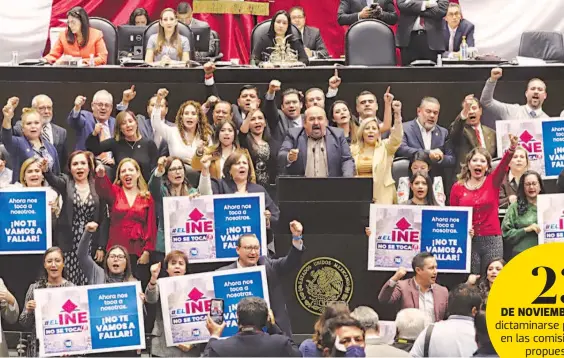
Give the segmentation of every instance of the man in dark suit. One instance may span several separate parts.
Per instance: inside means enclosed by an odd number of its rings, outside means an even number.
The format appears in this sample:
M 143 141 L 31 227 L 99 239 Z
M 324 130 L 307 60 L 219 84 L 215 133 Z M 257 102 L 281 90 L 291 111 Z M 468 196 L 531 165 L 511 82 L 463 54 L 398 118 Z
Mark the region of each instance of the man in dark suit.
M 257 237 L 251 234 L 246 234 L 240 237 L 238 241 L 236 250 L 239 257 L 237 261 L 227 266 L 221 268 L 218 270 L 225 270 L 258 266 L 262 265 L 265 266 L 269 292 L 270 304 L 277 324 L 286 335 L 290 337 L 292 336 L 291 324 L 287 310 L 283 291 L 282 276 L 287 274 L 299 266 L 303 252 L 305 249 L 302 238 L 303 228 L 302 224 L 293 220 L 290 224 L 290 230 L 292 234 L 292 246 L 287 256 L 280 258 L 274 259 L 264 256 L 259 256 L 260 248 L 259 241 Z
M 389 25 L 395 25 L 398 20 L 398 15 L 397 15 L 393 0 L 340 0 L 337 18 L 339 25 L 351 25 L 360 20 L 372 18 L 382 21 Z
M 449 0 L 398 0 L 397 3 L 401 15 L 399 19 L 396 35 L 396 44 L 401 50 L 402 64 L 407 67 L 411 62 L 417 60 L 426 60 L 437 61 L 437 55 L 442 53 L 446 49 L 443 37 L 443 19 L 446 14 Z
M 468 47 L 475 47 L 474 36 L 474 24 L 467 20 L 460 17 L 462 17 L 460 5 L 456 3 L 449 3 L 446 16 L 443 22 L 443 32 L 446 51 L 450 53 L 459 52 L 462 41 L 462 37 L 465 36 Z
M 286 174 L 310 177 L 353 177 L 355 173 L 355 164 L 342 129 L 328 126 L 328 122 L 325 111 L 321 107 L 313 106 L 306 110 L 303 128 L 291 128 L 288 132 L 278 154 L 279 171 Z
M 261 100 L 260 101 L 259 91 L 257 87 L 253 85 L 245 85 L 241 87 L 237 103 L 231 105 L 231 117 L 239 129 L 248 113 L 253 108 L 260 108 Z M 206 94 L 208 99 L 212 96 L 216 97 L 218 100 L 222 99 L 215 84 L 214 76 L 215 64 L 209 62 L 204 65 Z M 208 108 L 213 111 L 214 111 L 215 106 Z
M 136 117 L 138 124 L 139 130 L 142 136 L 155 142 L 158 150 L 159 156 L 169 156 L 168 146 L 165 139 L 156 135 L 151 123 L 151 116 L 157 100 L 157 95 L 153 95 L 147 103 L 147 117 L 137 113 Z M 129 109 L 129 104 L 136 96 L 135 86 L 131 86 L 131 88 L 124 91 L 123 93 L 121 102 L 116 106 L 117 111 L 125 111 Z M 163 104 L 161 104 L 161 118 L 167 125 L 173 127 L 177 125 L 173 122 L 166 120 L 166 116 L 168 112 L 168 101 L 163 97 Z
M 440 176 L 444 175 L 444 169 L 449 168 L 454 166 L 456 161 L 454 153 L 450 145 L 446 145 L 446 140 L 448 136 L 448 130 L 437 125 L 440 109 L 440 103 L 436 98 L 430 97 L 426 97 L 422 99 L 420 106 L 417 110 L 417 118 L 404 124 L 404 135 L 396 156 L 403 157 L 412 158 L 415 153 L 420 152 L 426 152 L 433 163 L 431 171 L 432 176 Z
M 206 325 L 211 335 L 203 354 L 204 357 L 298 357 L 302 356 L 297 346 L 290 337 L 283 335 L 277 326 L 272 320 L 266 301 L 264 299 L 255 297 L 248 297 L 242 299 L 237 306 L 237 314 L 239 330 L 237 334 L 224 340 L 220 340 L 221 335 L 226 324 L 219 325 L 208 316 Z M 262 331 L 263 327 L 268 327 L 267 333 Z
M 455 151 L 457 160 L 457 164 L 454 168 L 455 174 L 460 173 L 461 167 L 464 162 L 467 155 L 473 148 L 478 147 L 485 148 L 494 159 L 496 156 L 497 143 L 496 136 L 496 132 L 488 127 L 481 124 L 482 108 L 479 99 L 471 95 L 467 95 L 463 103 L 463 108 L 461 112 L 451 124 L 448 139 Z
M 210 27 L 208 23 L 204 21 L 195 19 L 193 16 L 193 10 L 189 3 L 185 2 L 180 2 L 177 6 L 177 17 L 178 21 L 182 22 L 190 27 L 194 26 L 197 27 Z M 213 36 L 210 32 L 210 37 L 209 48 L 207 52 L 202 52 L 196 51 L 195 55 L 195 59 L 199 60 L 206 57 L 209 57 L 216 52 L 216 48 L 218 40 L 213 37 L 217 35 L 217 33 L 213 34 Z
M 38 111 L 41 117 L 43 126 L 42 129 L 42 139 L 50 142 L 55 148 L 57 152 L 62 171 L 66 166 L 68 155 L 68 151 L 66 147 L 67 135 L 66 129 L 53 123 L 53 102 L 47 95 L 41 94 L 36 96 L 32 100 L 32 107 Z M 23 136 L 21 120 L 16 122 L 13 128 L 13 134 L 16 136 Z
M 292 24 L 296 26 L 301 33 L 305 51 L 309 58 L 328 58 L 329 54 L 321 36 L 319 29 L 314 27 L 306 26 L 306 18 L 304 10 L 302 7 L 297 6 L 292 8 L 291 8 L 289 12 Z
M 427 252 L 421 252 L 414 257 L 412 261 L 412 267 L 415 275 L 412 279 L 401 280 L 407 273 L 406 268 L 400 267 L 390 280 L 386 281 L 379 294 L 378 299 L 380 303 L 399 304 L 401 309 L 408 308 L 416 308 L 422 311 L 425 315 L 426 325 L 446 319 L 448 304 L 448 289 L 436 283 L 437 273 L 437 262 L 433 255 Z

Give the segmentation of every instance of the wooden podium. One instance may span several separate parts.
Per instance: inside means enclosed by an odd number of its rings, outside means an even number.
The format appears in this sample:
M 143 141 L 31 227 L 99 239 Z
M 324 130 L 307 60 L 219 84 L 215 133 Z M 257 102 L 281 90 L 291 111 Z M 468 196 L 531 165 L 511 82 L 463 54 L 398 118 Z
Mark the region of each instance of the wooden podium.
M 223 14 L 246 14 L 262 16 L 269 16 L 269 2 L 259 2 L 235 0 L 193 0 L 193 13 L 200 13 Z

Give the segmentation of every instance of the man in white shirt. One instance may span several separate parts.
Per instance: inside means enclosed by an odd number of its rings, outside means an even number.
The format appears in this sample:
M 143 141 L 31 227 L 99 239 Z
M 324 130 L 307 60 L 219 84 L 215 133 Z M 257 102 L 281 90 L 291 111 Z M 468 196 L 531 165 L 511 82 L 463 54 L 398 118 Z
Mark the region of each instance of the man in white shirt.
M 525 94 L 527 101 L 525 105 L 503 103 L 494 99 L 493 97 L 497 81 L 502 77 L 503 73 L 502 68 L 492 68 L 490 78 L 487 80 L 481 95 L 480 102 L 486 109 L 492 112 L 497 120 L 531 119 L 536 118 L 548 118 L 549 116 L 542 110 L 542 106 L 547 97 L 546 84 L 540 79 L 534 78 L 529 81 Z
M 410 352 L 413 357 L 469 357 L 473 355 L 478 348 L 475 341 L 474 317 L 478 312 L 482 302 L 480 294 L 477 289 L 466 284 L 461 284 L 451 291 L 449 295 L 448 306 L 450 315 L 447 320 L 441 321 L 427 327 L 419 336 Z M 424 350 L 426 340 L 429 340 L 428 349 L 428 353 Z M 429 334 L 426 333 L 431 330 Z
M 290 337 L 292 336 L 291 326 L 289 317 L 283 292 L 282 277 L 300 265 L 302 256 L 305 249 L 302 238 L 303 228 L 302 224 L 297 221 L 293 221 L 289 224 L 292 237 L 292 246 L 287 256 L 275 259 L 260 255 L 260 244 L 258 239 L 255 235 L 249 234 L 242 235 L 237 242 L 237 248 L 238 260 L 230 265 L 220 268 L 219 270 L 237 269 L 265 265 L 267 278 L 271 308 L 274 314 L 277 324 L 284 333 Z

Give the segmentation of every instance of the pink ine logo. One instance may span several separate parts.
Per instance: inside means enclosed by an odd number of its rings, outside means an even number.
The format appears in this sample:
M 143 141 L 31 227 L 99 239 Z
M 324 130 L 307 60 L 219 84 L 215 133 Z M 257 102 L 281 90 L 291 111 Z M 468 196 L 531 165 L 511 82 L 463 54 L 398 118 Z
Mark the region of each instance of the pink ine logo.
M 413 229 L 411 224 L 406 218 L 402 218 L 396 222 L 396 229 L 392 229 L 392 242 L 419 243 L 420 239 L 420 231 Z
M 81 324 L 88 324 L 88 317 L 87 312 L 77 310 L 78 306 L 69 299 L 63 304 L 61 313 L 59 314 L 58 319 L 60 325 Z
M 186 233 L 191 234 L 208 234 L 213 233 L 213 220 L 207 220 L 204 215 L 199 209 L 195 208 L 190 213 L 188 216 L 189 220 L 187 220 L 186 225 Z
M 194 287 L 188 294 L 188 300 L 185 304 L 185 309 L 187 314 L 200 314 L 209 312 L 211 304 L 211 299 L 205 298 L 203 293 Z
M 519 135 L 520 144 L 529 154 L 529 159 L 534 160 L 542 158 L 542 142 L 535 139 L 533 135 L 527 130 L 524 130 L 520 136 Z
M 63 304 L 62 308 L 64 312 L 70 313 L 74 311 L 77 307 L 77 305 L 76 305 L 69 299 Z

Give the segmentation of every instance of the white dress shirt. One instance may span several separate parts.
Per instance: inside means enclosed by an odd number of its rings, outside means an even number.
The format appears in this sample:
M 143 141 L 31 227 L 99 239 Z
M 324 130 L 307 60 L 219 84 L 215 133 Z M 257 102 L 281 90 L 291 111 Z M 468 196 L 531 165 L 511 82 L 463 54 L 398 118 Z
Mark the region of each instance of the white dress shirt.
M 432 136 L 432 132 L 434 128 L 428 131 L 420 124 L 419 119 L 416 119 L 416 122 L 419 127 L 423 139 L 425 150 L 431 150 Z
M 447 24 L 450 33 L 449 42 L 448 52 L 454 52 L 454 40 L 456 32 L 458 27 L 453 29 L 449 26 Z

